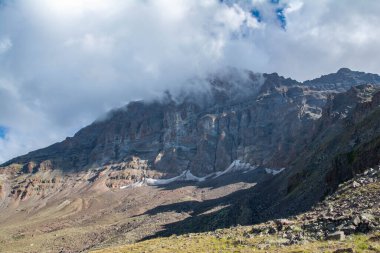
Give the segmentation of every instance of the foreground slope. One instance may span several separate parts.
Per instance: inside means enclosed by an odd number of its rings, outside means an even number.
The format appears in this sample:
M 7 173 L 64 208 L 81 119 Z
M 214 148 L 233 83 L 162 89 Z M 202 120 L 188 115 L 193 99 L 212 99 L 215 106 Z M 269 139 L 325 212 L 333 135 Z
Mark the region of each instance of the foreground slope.
M 38 172 L 30 176 L 8 176 L 7 182 L 0 179 L 0 185 L 5 189 L 22 185 L 22 181 L 30 182 L 41 190 L 28 196 L 14 198 L 12 193 L 0 207 L 0 252 L 78 252 L 101 245 L 118 245 L 139 240 L 149 236 L 153 236 L 164 229 L 167 224 L 181 221 L 194 215 L 193 211 L 195 207 L 218 210 L 226 206 L 232 197 L 230 195 L 254 187 L 258 180 L 265 180 L 274 177 L 264 172 L 254 171 L 246 173 L 231 173 L 203 183 L 193 183 L 179 182 L 160 187 L 147 185 L 123 189 L 117 188 L 113 189 L 106 186 L 107 170 L 93 182 L 88 181 L 89 175 L 86 173 L 71 175 L 63 184 L 50 182 L 49 173 L 55 173 L 51 171 L 42 173 Z M 166 205 L 178 205 L 183 211 L 160 209 Z M 160 211 L 155 213 L 150 212 L 158 207 Z M 247 176 L 252 179 L 246 181 Z M 54 175 L 56 179 L 60 175 Z
M 337 192 L 305 213 L 286 219 L 280 219 L 252 226 L 240 226 L 227 229 L 222 229 L 206 233 L 194 233 L 178 236 L 174 235 L 170 237 L 153 239 L 120 247 L 109 248 L 93 251 L 94 253 L 157 252 L 280 252 L 380 252 L 380 204 L 379 200 L 380 188 L 380 166 L 372 168 L 339 186 Z

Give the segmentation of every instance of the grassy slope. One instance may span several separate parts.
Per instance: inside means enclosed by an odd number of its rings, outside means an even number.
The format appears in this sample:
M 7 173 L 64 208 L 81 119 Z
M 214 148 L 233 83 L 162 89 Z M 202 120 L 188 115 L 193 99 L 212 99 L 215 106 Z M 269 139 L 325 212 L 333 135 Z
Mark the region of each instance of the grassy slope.
M 254 231 L 263 228 L 271 228 L 272 221 L 262 224 L 251 226 L 241 226 L 225 229 L 221 229 L 211 232 L 186 234 L 178 236 L 164 237 L 144 241 L 119 247 L 101 249 L 93 251 L 93 253 L 155 252 L 159 253 L 170 252 L 285 252 L 376 252 L 380 252 L 380 230 L 375 230 L 367 234 L 355 234 L 348 236 L 342 241 L 319 239 L 313 239 L 313 237 L 305 237 L 305 239 L 293 244 L 288 241 L 281 233 L 257 233 Z M 334 210 L 342 210 L 357 213 L 372 213 L 376 221 L 380 221 L 379 213 L 380 213 L 379 201 L 380 185 L 380 170 L 378 170 L 375 182 L 371 182 L 363 184 L 359 187 L 353 186 L 354 181 L 369 177 L 363 176 L 363 174 L 341 185 L 335 193 L 311 210 L 303 214 L 290 218 L 292 234 L 302 233 L 306 236 L 305 224 L 319 222 L 318 216 L 325 210 L 320 207 L 333 207 Z M 348 205 L 350 210 L 346 210 L 346 205 Z M 311 221 L 309 217 L 314 217 Z
M 244 236 L 250 229 L 249 227 L 239 227 L 234 229 L 224 230 L 220 236 L 204 234 L 190 234 L 182 236 L 174 236 L 166 238 L 161 238 L 149 240 L 129 245 L 95 251 L 92 253 L 104 253 L 151 252 L 161 253 L 172 252 L 295 252 L 333 252 L 339 249 L 351 249 L 355 252 L 380 252 L 380 234 L 360 235 L 356 235 L 349 237 L 344 241 L 315 241 L 309 242 L 299 245 L 282 245 L 282 239 L 275 236 L 268 236 L 248 238 Z

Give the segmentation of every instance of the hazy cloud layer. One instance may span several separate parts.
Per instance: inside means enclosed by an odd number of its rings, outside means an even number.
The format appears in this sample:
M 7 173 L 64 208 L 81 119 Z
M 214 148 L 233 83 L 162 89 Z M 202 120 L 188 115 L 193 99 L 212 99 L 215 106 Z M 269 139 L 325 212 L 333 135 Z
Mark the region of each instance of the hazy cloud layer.
M 129 1 L 109 0 L 13 0 L 0 2 L 0 130 L 0 162 L 33 149 L 43 147 L 70 135 L 108 110 L 136 99 L 147 99 L 158 96 L 165 89 L 175 90 L 186 84 L 186 80 L 213 72 L 226 66 L 250 69 L 256 72 L 275 72 L 301 80 L 318 76 L 323 73 L 333 72 L 343 66 L 366 71 L 380 73 L 380 34 L 379 23 L 380 1 L 365 0 L 361 1 L 353 0 L 342 1 L 326 0 L 311 1 L 301 0 L 278 1 L 272 0 L 233 1 L 203 0 L 133 0 Z

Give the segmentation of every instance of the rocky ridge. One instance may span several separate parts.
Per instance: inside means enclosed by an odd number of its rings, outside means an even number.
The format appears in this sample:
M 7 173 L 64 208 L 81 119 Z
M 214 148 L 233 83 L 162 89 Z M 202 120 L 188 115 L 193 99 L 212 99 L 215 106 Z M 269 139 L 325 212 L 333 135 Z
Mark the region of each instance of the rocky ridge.
M 323 201 L 319 203 L 310 210 L 303 214 L 285 219 L 279 219 L 255 226 L 253 228 L 251 232 L 257 235 L 270 234 L 274 234 L 287 239 L 290 244 L 297 243 L 301 243 L 306 240 L 318 240 L 331 239 L 344 240 L 345 236 L 357 233 L 372 233 L 380 231 L 380 201 L 378 197 L 380 190 L 380 166 L 376 166 L 375 168 L 371 168 L 356 176 L 352 179 L 341 184 L 335 193 L 329 196 Z

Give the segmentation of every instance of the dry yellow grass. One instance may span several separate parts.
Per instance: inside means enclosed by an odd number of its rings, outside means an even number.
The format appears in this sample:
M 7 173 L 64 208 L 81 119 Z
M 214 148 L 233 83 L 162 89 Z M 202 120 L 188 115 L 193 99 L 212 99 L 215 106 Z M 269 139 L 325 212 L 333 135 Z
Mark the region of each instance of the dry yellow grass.
M 167 253 L 179 252 L 183 253 L 202 252 L 218 253 L 221 252 L 238 252 L 242 253 L 251 252 L 269 252 L 290 253 L 303 252 L 307 253 L 326 252 L 334 252 L 337 250 L 347 249 L 348 253 L 350 248 L 354 252 L 361 253 L 370 252 L 380 252 L 380 234 L 362 235 L 356 235 L 349 237 L 344 241 L 313 241 L 305 243 L 301 245 L 283 245 L 283 238 L 278 238 L 274 236 L 267 236 L 263 237 L 257 236 L 249 238 L 242 236 L 243 231 L 247 231 L 248 228 L 242 228 L 236 231 L 225 230 L 223 236 L 215 236 L 207 234 L 191 234 L 187 235 L 153 239 L 123 246 L 96 250 L 91 253 L 140 253 L 144 252 Z

